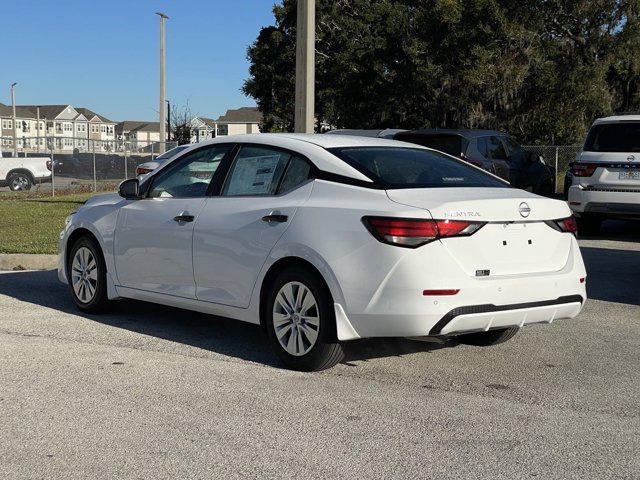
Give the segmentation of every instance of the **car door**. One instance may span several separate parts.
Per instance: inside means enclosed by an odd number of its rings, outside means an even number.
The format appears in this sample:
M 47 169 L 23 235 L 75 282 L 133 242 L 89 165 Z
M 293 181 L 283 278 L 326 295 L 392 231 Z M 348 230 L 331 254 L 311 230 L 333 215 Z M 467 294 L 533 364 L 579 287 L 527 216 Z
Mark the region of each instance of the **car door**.
M 233 149 L 231 144 L 204 147 L 186 154 L 153 176 L 144 198 L 132 201 L 120 209 L 117 220 L 114 245 L 117 280 L 121 286 L 188 298 L 195 298 L 195 284 L 193 276 L 193 256 L 192 241 L 194 222 L 204 206 L 208 188 L 221 160 Z
M 309 180 L 313 169 L 309 161 L 295 153 L 268 146 L 242 145 L 230 166 L 226 179 L 217 195 L 208 199 L 196 223 L 194 233 L 194 275 L 197 288 L 196 295 L 199 300 L 244 308 L 248 307 L 256 279 L 270 252 L 287 228 L 300 205 L 308 199 L 313 186 Z

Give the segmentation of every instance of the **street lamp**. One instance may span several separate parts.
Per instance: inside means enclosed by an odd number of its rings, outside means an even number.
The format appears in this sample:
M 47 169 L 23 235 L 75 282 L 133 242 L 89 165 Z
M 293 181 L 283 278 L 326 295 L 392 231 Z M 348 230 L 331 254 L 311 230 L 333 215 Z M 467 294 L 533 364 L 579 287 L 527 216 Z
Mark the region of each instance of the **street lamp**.
M 10 87 L 12 103 L 12 113 L 13 121 L 12 119 L 13 127 L 13 148 L 14 152 L 13 155 L 16 159 L 18 157 L 17 152 L 17 143 L 16 116 L 15 93 L 14 91 L 17 84 L 17 82 L 13 82 Z
M 159 124 L 160 148 L 162 154 L 164 151 L 164 142 L 166 141 L 165 134 L 165 20 L 170 18 L 167 15 L 161 12 L 155 12 L 160 18 L 160 88 L 159 111 Z

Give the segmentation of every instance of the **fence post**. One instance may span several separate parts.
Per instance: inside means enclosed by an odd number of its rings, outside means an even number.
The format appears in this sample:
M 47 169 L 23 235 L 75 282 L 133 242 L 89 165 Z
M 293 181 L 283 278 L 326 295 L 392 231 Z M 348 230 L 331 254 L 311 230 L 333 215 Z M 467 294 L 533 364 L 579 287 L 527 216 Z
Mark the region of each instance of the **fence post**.
M 154 161 L 154 144 L 155 143 L 151 142 L 151 161 Z
M 51 172 L 52 186 L 52 197 L 55 197 L 55 166 L 53 150 L 54 146 L 52 141 L 50 145 L 50 152 L 52 168 Z M 45 135 L 45 144 L 47 143 L 47 139 Z
M 558 169 L 559 153 L 559 148 L 557 145 L 555 148 L 555 167 L 556 175 L 555 188 L 555 192 L 553 193 L 558 193 L 559 173 Z
M 123 138 L 123 144 L 124 160 L 124 164 L 125 180 L 128 179 L 127 164 L 127 155 L 126 146 L 126 142 Z
M 91 141 L 92 145 L 93 167 L 94 193 L 95 192 L 97 191 L 97 181 L 96 162 L 95 145 L 95 141 Z

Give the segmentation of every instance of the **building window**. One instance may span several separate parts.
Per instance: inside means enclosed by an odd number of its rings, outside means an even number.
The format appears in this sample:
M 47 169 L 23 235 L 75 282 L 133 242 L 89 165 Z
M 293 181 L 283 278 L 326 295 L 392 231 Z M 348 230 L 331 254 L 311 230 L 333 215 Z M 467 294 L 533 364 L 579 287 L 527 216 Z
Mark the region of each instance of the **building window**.
M 226 124 L 218 124 L 217 129 L 217 134 L 220 135 L 228 135 L 228 125 Z

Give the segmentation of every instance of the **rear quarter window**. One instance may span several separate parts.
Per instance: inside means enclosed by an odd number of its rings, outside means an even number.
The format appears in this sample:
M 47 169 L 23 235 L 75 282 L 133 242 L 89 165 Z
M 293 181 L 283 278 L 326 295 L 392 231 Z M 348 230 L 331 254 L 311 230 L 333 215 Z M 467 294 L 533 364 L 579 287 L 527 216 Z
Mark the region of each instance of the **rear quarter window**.
M 364 174 L 381 187 L 387 189 L 417 188 L 460 187 L 491 187 L 495 188 L 508 187 L 508 184 L 479 169 L 475 168 L 460 160 L 455 159 L 441 153 L 422 149 L 391 147 L 350 147 L 329 149 L 329 151 Z

